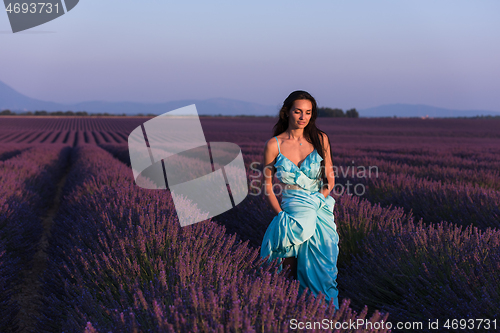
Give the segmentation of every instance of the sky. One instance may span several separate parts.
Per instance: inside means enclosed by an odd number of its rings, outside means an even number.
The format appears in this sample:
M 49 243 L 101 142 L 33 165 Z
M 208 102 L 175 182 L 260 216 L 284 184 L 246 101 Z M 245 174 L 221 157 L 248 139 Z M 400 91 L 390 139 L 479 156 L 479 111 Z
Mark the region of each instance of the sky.
M 294 90 L 306 90 L 316 98 L 319 106 L 360 109 L 395 103 L 422 104 L 452 109 L 500 111 L 500 0 L 458 0 L 364 0 L 297 1 L 293 0 L 254 1 L 80 0 L 79 4 L 67 14 L 47 23 L 19 33 L 12 33 L 6 11 L 0 12 L 0 80 L 29 97 L 60 103 L 73 103 L 97 100 L 110 101 L 160 102 L 188 99 L 226 98 L 277 106 Z

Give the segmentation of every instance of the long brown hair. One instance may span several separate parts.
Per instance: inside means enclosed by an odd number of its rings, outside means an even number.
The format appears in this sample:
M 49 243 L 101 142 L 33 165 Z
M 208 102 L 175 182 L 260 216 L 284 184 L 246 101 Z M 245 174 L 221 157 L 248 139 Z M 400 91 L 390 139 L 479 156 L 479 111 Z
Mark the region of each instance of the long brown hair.
M 315 100 L 308 92 L 299 90 L 291 93 L 285 100 L 279 112 L 277 123 L 273 127 L 274 132 L 273 136 L 277 136 L 287 130 L 289 125 L 289 121 L 288 114 L 296 100 L 309 100 L 312 104 L 312 112 L 310 120 L 308 124 L 304 129 L 304 138 L 313 145 L 316 150 L 323 159 L 321 163 L 321 170 L 320 179 L 322 179 L 324 184 L 329 182 L 328 181 L 325 174 L 325 159 L 323 147 L 324 147 L 323 138 L 321 134 L 325 134 L 328 140 L 328 143 L 330 147 L 330 157 L 333 163 L 332 151 L 328 135 L 316 127 L 317 111 L 317 104 Z

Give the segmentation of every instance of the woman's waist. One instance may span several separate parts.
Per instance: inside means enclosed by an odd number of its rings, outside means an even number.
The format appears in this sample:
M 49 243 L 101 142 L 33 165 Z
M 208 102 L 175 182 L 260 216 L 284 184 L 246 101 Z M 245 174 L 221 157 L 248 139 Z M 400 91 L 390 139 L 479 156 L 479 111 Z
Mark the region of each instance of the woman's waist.
M 278 182 L 274 184 L 281 190 L 280 193 L 284 193 L 287 191 L 291 190 L 295 190 L 304 191 L 309 193 L 318 191 L 318 189 L 311 190 L 307 189 L 304 188 L 296 184 L 289 184 L 281 182 Z

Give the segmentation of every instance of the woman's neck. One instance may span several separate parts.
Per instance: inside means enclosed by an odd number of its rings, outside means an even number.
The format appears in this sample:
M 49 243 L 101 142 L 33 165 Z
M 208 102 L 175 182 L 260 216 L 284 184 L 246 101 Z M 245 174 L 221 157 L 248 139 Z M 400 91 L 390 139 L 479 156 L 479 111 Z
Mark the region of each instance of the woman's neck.
M 288 136 L 288 139 L 297 140 L 303 139 L 304 137 L 304 130 L 302 129 L 290 129 L 290 128 L 285 131 L 286 132 Z

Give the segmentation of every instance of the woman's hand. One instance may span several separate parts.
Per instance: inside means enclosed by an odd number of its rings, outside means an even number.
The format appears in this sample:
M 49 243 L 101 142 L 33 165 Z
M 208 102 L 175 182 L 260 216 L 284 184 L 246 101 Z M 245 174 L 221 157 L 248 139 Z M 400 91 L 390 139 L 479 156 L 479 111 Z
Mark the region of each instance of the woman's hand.
M 320 191 L 321 193 L 325 198 L 325 199 L 329 196 L 330 192 L 328 188 L 325 188 Z

